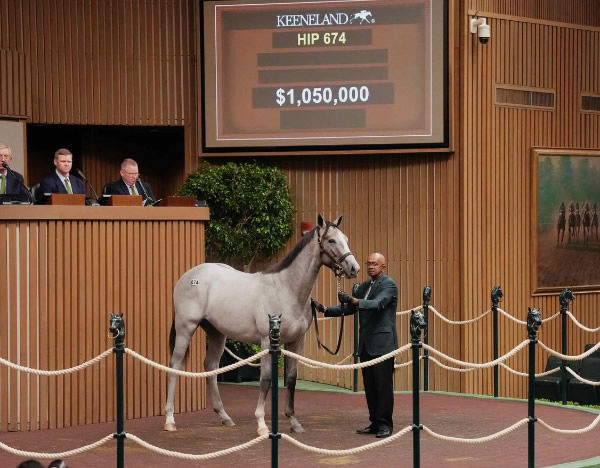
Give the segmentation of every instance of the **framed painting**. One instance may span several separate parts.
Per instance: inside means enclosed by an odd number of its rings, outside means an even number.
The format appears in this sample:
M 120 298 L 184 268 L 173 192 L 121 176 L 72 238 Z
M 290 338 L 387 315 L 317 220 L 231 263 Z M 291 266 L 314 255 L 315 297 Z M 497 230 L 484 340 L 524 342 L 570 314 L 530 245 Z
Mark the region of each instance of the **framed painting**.
M 532 151 L 532 263 L 533 294 L 555 293 L 565 288 L 581 291 L 600 291 L 600 239 L 598 218 L 600 214 L 600 151 L 592 150 L 544 149 L 535 148 Z

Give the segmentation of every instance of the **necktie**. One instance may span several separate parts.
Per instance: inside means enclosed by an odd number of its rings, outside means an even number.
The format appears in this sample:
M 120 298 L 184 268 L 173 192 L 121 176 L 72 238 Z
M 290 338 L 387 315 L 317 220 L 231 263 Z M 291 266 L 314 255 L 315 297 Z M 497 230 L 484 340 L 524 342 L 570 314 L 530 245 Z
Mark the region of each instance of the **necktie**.
M 5 175 L 1 175 L 0 190 L 0 194 L 5 194 L 6 192 L 6 177 Z
M 72 189 L 68 178 L 65 178 L 65 184 L 66 190 L 68 194 L 73 194 Z
M 135 185 L 130 185 L 132 186 L 129 186 L 131 196 L 132 195 L 138 195 L 138 194 L 135 188 Z

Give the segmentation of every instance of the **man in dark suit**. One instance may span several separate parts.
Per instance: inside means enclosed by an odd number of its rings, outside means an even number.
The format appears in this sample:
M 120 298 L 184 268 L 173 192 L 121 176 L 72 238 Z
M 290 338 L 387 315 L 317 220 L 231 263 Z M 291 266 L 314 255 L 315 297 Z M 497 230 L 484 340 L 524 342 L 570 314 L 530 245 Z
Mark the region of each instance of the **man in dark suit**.
M 0 194 L 17 195 L 25 195 L 29 198 L 29 192 L 24 184 L 24 179 L 22 175 L 13 170 L 9 170 L 1 165 L 5 162 L 8 167 L 12 164 L 13 159 L 11 149 L 7 144 L 0 143 Z
M 120 172 L 121 177 L 119 180 L 109 183 L 104 186 L 103 193 L 113 195 L 141 195 L 143 198 L 143 204 L 146 205 L 151 204 L 155 202 L 155 198 L 150 185 L 147 183 L 140 180 L 139 175 L 138 165 L 136 161 L 130 158 L 127 158 L 122 161 Z
M 369 361 L 397 349 L 396 314 L 398 292 L 396 284 L 392 278 L 384 274 L 386 263 L 385 257 L 379 253 L 371 253 L 368 258 L 367 266 L 370 279 L 360 284 L 353 292 L 353 297 L 342 291 L 338 295 L 341 306 L 326 307 L 316 303 L 317 310 L 324 312 L 327 317 L 355 314 L 358 310 L 360 329 L 358 350 L 361 362 Z M 394 357 L 375 365 L 366 367 L 362 371 L 370 422 L 369 426 L 357 430 L 357 434 L 375 434 L 378 439 L 390 436 L 393 430 L 393 385 Z
M 43 179 L 40 183 L 38 193 L 84 194 L 85 195 L 86 191 L 83 181 L 77 177 L 70 175 L 73 161 L 73 155 L 67 148 L 60 148 L 55 152 L 54 159 L 55 171 Z

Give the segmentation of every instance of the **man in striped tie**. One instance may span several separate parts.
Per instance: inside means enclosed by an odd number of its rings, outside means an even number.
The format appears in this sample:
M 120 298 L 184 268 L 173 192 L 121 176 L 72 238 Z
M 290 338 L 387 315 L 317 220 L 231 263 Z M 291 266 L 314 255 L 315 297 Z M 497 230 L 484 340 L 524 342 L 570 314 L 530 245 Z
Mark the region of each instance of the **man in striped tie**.
M 39 188 L 37 192 L 41 194 L 48 193 L 77 194 L 85 194 L 86 192 L 83 181 L 79 178 L 70 174 L 73 163 L 73 156 L 69 149 L 61 148 L 55 152 L 54 161 L 55 171 L 43 179 L 40 184 Z
M 137 162 L 131 158 L 126 158 L 121 162 L 120 174 L 121 178 L 119 180 L 109 183 L 104 186 L 103 193 L 110 195 L 138 195 L 142 196 L 144 206 L 155 202 L 155 198 L 150 185 L 139 178 L 139 171 Z

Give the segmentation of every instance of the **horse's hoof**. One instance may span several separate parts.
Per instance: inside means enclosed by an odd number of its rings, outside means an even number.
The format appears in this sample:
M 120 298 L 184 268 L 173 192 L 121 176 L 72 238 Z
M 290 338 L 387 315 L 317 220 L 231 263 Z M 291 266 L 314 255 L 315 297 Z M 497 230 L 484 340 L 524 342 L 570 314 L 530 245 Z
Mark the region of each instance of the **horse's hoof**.
M 177 431 L 175 424 L 169 423 L 168 423 L 164 425 L 163 430 L 165 431 L 174 432 L 172 431 Z
M 304 427 L 303 429 L 302 425 L 291 426 L 291 432 L 294 433 L 301 433 L 305 432 Z
M 257 434 L 260 436 L 267 434 L 269 431 L 270 430 L 266 427 L 262 428 L 260 428 L 257 430 Z
M 234 421 L 230 419 L 226 419 L 221 421 L 222 425 L 227 426 L 234 426 L 236 425 Z

